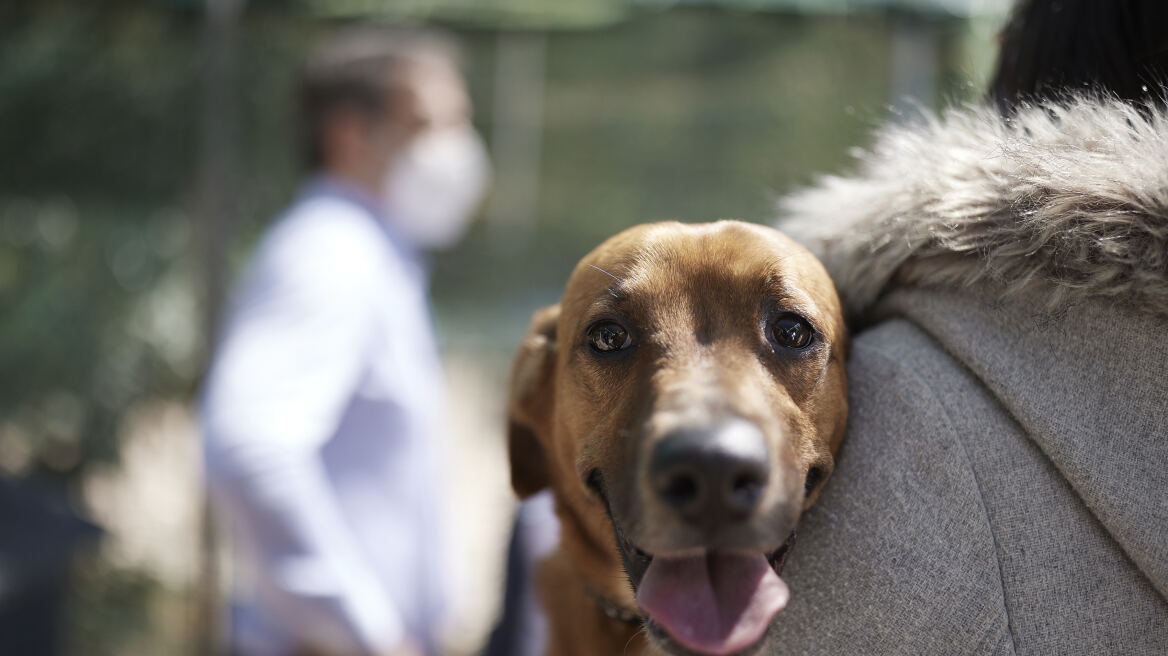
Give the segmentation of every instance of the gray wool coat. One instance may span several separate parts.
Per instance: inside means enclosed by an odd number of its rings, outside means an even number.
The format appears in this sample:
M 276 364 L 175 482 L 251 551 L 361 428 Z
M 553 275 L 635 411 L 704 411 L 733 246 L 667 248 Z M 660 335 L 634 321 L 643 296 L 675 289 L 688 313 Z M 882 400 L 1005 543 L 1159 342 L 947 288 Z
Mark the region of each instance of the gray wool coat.
M 784 572 L 793 597 L 775 623 L 777 654 L 1168 654 L 1168 113 L 1138 111 L 1114 102 L 1078 100 L 1058 108 L 1027 110 L 1008 122 L 985 108 L 955 109 L 915 126 L 888 128 L 859 158 L 855 175 L 829 178 L 783 201 L 781 227 L 822 257 L 843 295 L 854 328 L 848 369 L 851 415 L 835 474 L 801 524 L 799 539 Z

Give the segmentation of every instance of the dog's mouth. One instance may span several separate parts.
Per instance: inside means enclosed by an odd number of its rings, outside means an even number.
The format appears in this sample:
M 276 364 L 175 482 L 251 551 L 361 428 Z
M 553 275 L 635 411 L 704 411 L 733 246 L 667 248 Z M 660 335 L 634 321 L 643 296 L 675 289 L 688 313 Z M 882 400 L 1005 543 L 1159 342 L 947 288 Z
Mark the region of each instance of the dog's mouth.
M 780 574 L 797 536 L 793 530 L 781 545 L 770 551 L 709 550 L 697 549 L 675 554 L 651 554 L 637 547 L 622 530 L 610 511 L 620 553 L 650 634 L 661 646 L 677 655 L 720 656 L 743 656 L 756 652 L 761 647 L 773 617 L 784 608 L 789 598 L 789 591 Z

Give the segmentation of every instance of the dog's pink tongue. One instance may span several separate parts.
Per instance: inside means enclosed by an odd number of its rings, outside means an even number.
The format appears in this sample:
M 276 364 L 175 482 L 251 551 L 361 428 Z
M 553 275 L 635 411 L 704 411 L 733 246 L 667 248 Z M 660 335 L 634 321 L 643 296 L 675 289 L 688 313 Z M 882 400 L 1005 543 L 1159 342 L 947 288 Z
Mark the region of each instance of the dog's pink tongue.
M 636 600 L 641 608 L 675 640 L 692 651 L 719 656 L 729 655 L 747 648 L 761 640 L 773 617 L 788 603 L 789 591 L 762 554 L 752 556 L 709 552 L 700 556 L 673 558 L 657 556 L 650 563 L 639 586 Z

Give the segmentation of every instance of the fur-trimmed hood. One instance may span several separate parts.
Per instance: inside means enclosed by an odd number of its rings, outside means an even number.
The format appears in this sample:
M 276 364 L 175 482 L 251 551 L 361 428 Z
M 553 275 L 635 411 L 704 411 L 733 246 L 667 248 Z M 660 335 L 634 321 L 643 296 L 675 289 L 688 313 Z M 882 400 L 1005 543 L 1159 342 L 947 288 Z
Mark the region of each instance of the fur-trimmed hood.
M 859 167 L 852 176 L 826 176 L 815 186 L 781 200 L 779 228 L 805 244 L 822 259 L 835 280 L 851 316 L 861 319 L 885 290 L 896 284 L 959 286 L 985 280 L 1000 282 L 1006 294 L 1038 292 L 1053 310 L 1092 296 L 1126 297 L 1143 309 L 1168 316 L 1168 111 L 1136 108 L 1116 101 L 1080 98 L 1056 105 L 1024 109 L 1007 121 L 988 106 L 951 109 L 938 116 L 930 115 L 917 125 L 888 127 L 877 134 L 873 147 L 855 152 Z

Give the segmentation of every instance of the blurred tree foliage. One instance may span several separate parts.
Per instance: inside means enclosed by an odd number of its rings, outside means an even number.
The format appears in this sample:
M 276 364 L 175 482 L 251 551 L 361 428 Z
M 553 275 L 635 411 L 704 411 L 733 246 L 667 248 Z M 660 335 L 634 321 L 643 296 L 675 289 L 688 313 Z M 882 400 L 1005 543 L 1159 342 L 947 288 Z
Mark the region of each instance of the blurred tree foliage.
M 509 354 L 535 306 L 554 301 L 577 260 L 609 235 L 636 223 L 665 220 L 705 221 L 728 217 L 767 223 L 774 217 L 774 201 L 780 194 L 848 164 L 850 148 L 865 143 L 871 130 L 889 117 L 891 98 L 892 40 L 896 29 L 904 29 L 905 15 L 872 12 L 839 16 L 692 8 L 635 12 L 626 20 L 599 30 L 550 33 L 546 41 L 540 183 L 535 223 L 529 234 L 502 235 L 481 221 L 454 251 L 437 259 L 435 281 L 440 323 L 448 346 Z M 939 76 L 935 81 L 936 97 L 918 99 L 924 108 L 971 97 L 961 21 L 908 17 L 935 41 Z M 490 136 L 494 127 L 494 35 L 470 35 L 478 121 Z M 494 194 L 509 193 L 503 185 L 495 185 Z
M 203 362 L 195 243 L 202 225 L 195 213 L 202 18 L 196 3 L 45 0 L 0 6 L 0 334 L 0 471 L 52 470 L 69 477 L 88 463 L 116 457 L 117 424 L 125 409 L 146 398 L 190 394 Z M 499 353 L 513 346 L 532 306 L 555 295 L 576 259 L 607 235 L 638 222 L 664 219 L 705 220 L 726 217 L 767 221 L 774 195 L 846 160 L 846 153 L 887 110 L 890 18 L 883 12 L 837 17 L 709 9 L 633 11 L 603 29 L 550 31 L 543 51 L 543 113 L 536 223 L 529 231 L 512 239 L 480 224 L 462 245 L 436 259 L 435 287 L 448 344 L 481 344 Z M 305 11 L 312 3 L 268 2 L 248 6 L 243 19 L 240 62 L 242 127 L 237 253 L 245 253 L 255 234 L 294 192 L 300 165 L 289 136 L 295 111 L 289 102 L 296 67 L 307 47 L 330 23 Z M 477 121 L 488 138 L 493 130 L 499 32 L 479 22 L 449 25 L 463 38 Z M 940 23 L 942 58 L 954 59 L 949 45 L 960 26 Z M 943 94 L 966 94 L 949 60 Z
M 0 254 L 0 472 L 47 472 L 70 479 L 89 463 L 115 459 L 118 422 L 126 409 L 145 399 L 188 394 L 199 373 L 203 354 L 193 242 L 200 223 L 193 215 L 200 83 L 200 14 L 129 2 L 49 2 L 0 6 Z M 242 69 L 247 191 L 239 200 L 242 214 L 267 215 L 290 192 L 298 166 L 288 156 L 286 135 L 290 79 L 311 23 L 273 11 L 250 16 Z
M 0 13 L 0 173 L 0 369 L 0 462 L 10 469 L 47 467 L 67 475 L 89 459 L 110 457 L 118 413 L 141 395 L 176 389 L 189 374 L 189 346 L 180 326 L 154 326 L 171 318 L 173 310 L 159 306 L 172 270 L 182 260 L 190 227 L 175 201 L 188 174 L 192 115 L 184 109 L 191 104 L 196 65 L 190 56 L 190 19 L 129 8 L 89 8 L 73 3 L 48 4 L 34 8 L 5 7 Z

